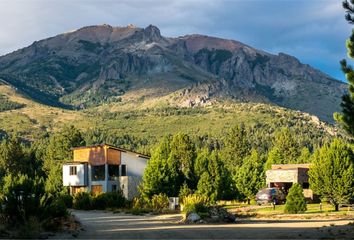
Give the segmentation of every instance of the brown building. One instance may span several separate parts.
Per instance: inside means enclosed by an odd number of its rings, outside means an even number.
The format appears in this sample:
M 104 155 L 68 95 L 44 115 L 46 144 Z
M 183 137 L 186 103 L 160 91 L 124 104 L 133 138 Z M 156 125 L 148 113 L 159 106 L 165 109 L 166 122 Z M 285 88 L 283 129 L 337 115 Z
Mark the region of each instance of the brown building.
M 313 193 L 309 185 L 309 179 L 308 172 L 311 164 L 273 164 L 271 170 L 266 170 L 266 182 L 268 187 L 275 187 L 281 189 L 287 193 L 290 188 L 292 184 L 297 183 L 301 185 L 304 190 L 304 194 L 306 198 L 313 199 Z

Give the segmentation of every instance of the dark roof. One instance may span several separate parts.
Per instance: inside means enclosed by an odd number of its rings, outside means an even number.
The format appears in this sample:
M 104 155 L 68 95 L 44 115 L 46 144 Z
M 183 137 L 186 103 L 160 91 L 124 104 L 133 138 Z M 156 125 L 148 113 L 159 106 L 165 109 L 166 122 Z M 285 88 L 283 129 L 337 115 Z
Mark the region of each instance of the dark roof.
M 108 144 L 96 144 L 98 145 L 83 146 L 70 148 L 73 150 L 80 149 L 82 149 L 96 147 L 102 147 L 107 146 L 109 148 L 115 149 L 120 151 L 123 152 L 130 152 L 136 154 L 140 157 L 148 159 L 150 159 L 150 156 L 145 155 L 137 152 L 122 148 L 118 147 Z

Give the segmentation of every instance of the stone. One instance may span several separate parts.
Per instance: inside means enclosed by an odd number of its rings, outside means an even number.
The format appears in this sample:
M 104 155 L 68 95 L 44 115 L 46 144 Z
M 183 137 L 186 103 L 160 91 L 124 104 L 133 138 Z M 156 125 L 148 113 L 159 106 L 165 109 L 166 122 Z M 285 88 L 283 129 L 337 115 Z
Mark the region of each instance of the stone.
M 201 218 L 197 213 L 193 212 L 191 213 L 189 213 L 186 218 L 186 222 L 190 223 L 194 223 L 200 220 L 201 220 Z

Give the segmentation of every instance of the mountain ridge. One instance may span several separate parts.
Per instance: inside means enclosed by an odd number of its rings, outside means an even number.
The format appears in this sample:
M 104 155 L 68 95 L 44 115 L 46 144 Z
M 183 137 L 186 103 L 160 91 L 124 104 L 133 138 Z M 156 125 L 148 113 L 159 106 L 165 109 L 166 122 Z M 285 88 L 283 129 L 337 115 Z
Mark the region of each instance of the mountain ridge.
M 126 27 L 115 27 L 105 24 L 85 27 L 35 42 L 29 46 L 0 57 L 0 78 L 23 91 L 38 101 L 63 107 L 86 108 L 108 102 L 124 103 L 128 96 L 145 89 L 149 90 L 149 95 L 136 94 L 136 100 L 147 98 L 164 98 L 169 104 L 189 107 L 212 104 L 213 100 L 232 99 L 236 101 L 264 102 L 307 112 L 318 116 L 323 120 L 331 122 L 333 112 L 340 110 L 340 99 L 346 90 L 346 84 L 334 79 L 291 56 L 283 53 L 276 55 L 259 50 L 237 41 L 196 34 L 172 38 L 162 36 L 159 29 L 152 25 L 142 28 L 130 25 Z

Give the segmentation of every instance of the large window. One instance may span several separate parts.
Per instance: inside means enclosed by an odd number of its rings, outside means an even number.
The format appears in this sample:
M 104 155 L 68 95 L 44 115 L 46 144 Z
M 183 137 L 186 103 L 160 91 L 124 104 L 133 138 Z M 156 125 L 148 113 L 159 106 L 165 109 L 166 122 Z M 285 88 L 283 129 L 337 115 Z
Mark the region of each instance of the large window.
M 77 175 L 77 166 L 70 166 L 70 175 Z
M 108 165 L 108 168 L 109 180 L 118 180 L 119 174 L 119 165 Z
M 105 179 L 105 165 L 100 165 L 102 166 L 93 166 L 91 167 L 92 181 L 104 181 Z

